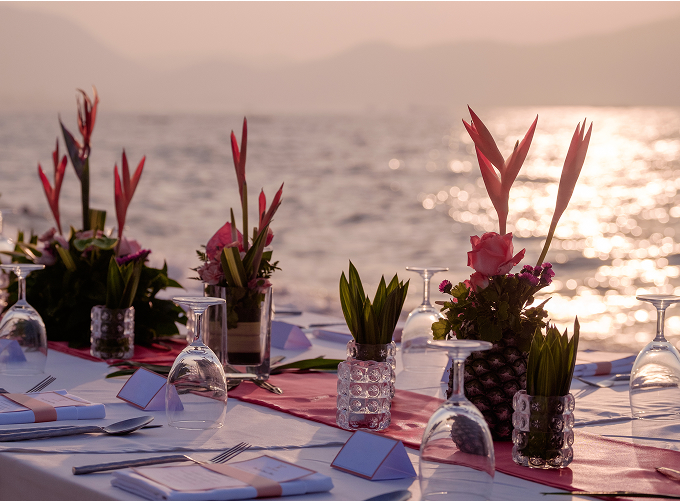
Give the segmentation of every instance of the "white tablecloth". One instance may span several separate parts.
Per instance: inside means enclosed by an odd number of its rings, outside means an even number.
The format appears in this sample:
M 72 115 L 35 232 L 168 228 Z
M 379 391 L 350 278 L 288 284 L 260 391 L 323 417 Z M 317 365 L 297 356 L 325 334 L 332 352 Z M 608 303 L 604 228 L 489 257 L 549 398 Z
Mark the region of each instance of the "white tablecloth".
M 224 427 L 219 430 L 203 432 L 182 431 L 168 428 L 164 412 L 152 412 L 156 424 L 164 424 L 162 428 L 141 430 L 124 437 L 92 435 L 0 444 L 0 500 L 25 500 L 121 500 L 138 501 L 142 499 L 110 486 L 110 473 L 73 476 L 72 466 L 148 457 L 171 451 L 183 451 L 198 459 L 207 459 L 241 441 L 246 441 L 257 447 L 240 455 L 244 459 L 261 455 L 263 449 L 271 449 L 271 454 L 332 477 L 335 487 L 330 493 L 291 497 L 291 501 L 345 500 L 357 501 L 382 493 L 405 488 L 412 491 L 414 500 L 420 500 L 418 480 L 370 481 L 330 468 L 330 463 L 351 433 L 336 428 L 304 420 L 263 407 L 246 404 L 230 398 Z M 628 387 L 623 385 L 607 389 L 591 388 L 575 380 L 572 389 L 576 399 L 576 423 L 580 428 L 591 432 L 663 448 L 680 450 L 680 421 L 629 421 Z M 146 414 L 116 398 L 125 378 L 105 379 L 110 370 L 105 363 L 88 361 L 52 351 L 48 355 L 46 372 L 58 377 L 51 389 L 63 389 L 88 400 L 105 403 L 107 419 L 95 421 L 98 425 Z M 555 490 L 548 487 L 497 473 L 494 482 L 494 500 L 547 500 L 541 493 Z M 401 372 L 398 367 L 397 387 L 442 398 L 444 387 L 438 382 L 442 374 L 418 374 Z M 286 355 L 288 361 L 324 355 L 328 358 L 345 358 L 345 346 L 309 335 L 314 347 L 304 351 L 272 350 L 274 355 Z M 39 381 L 40 377 L 0 377 L 0 386 L 15 392 L 23 391 Z M 418 471 L 418 452 L 407 448 L 414 467 Z M 63 425 L 84 423 L 64 421 Z M 559 496 L 562 501 L 570 497 Z M 642 435 L 653 438 L 640 439 Z

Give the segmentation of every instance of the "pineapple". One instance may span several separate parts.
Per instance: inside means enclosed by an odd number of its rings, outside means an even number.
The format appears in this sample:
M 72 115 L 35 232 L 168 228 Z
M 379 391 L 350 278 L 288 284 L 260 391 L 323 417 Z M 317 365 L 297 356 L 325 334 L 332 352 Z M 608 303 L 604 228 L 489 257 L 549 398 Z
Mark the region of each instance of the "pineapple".
M 521 351 L 516 345 L 516 340 L 511 336 L 507 336 L 496 342 L 490 350 L 486 351 L 473 353 L 465 363 L 464 384 L 465 395 L 478 409 L 484 416 L 494 440 L 506 441 L 511 440 L 513 427 L 512 422 L 512 402 L 514 394 L 518 391 L 526 389 L 527 352 Z M 447 397 L 451 394 L 452 383 L 450 379 Z
M 552 277 L 552 267 L 548 263 L 535 268 L 526 265 L 520 273 L 492 276 L 486 288 L 473 290 L 465 283 L 454 285 L 447 281 L 440 286 L 440 291 L 451 295 L 453 300 L 443 304 L 442 312 L 446 316 L 432 325 L 434 339 L 455 337 L 459 339 L 474 339 L 492 342 L 494 347 L 487 351 L 474 353 L 466 360 L 464 379 L 465 395 L 483 414 L 489 426 L 494 440 L 512 440 L 512 398 L 518 390 L 526 390 L 526 376 L 528 352 L 534 332 L 544 326 L 547 313 L 543 307 L 547 300 L 536 306 L 531 306 L 536 292 L 549 284 Z M 450 379 L 448 395 L 451 394 L 452 383 Z

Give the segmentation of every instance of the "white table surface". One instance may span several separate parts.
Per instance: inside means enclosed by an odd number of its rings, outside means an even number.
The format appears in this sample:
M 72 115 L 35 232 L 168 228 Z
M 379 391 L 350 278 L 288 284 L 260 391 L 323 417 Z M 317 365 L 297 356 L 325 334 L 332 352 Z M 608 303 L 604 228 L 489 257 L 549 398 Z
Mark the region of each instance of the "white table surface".
M 262 448 L 271 450 L 271 454 L 332 477 L 335 487 L 328 493 L 290 497 L 290 501 L 345 500 L 356 501 L 393 490 L 410 489 L 415 501 L 421 498 L 417 479 L 389 481 L 369 481 L 331 468 L 330 463 L 351 433 L 340 429 L 301 419 L 260 406 L 244 403 L 232 398 L 228 402 L 225 426 L 217 431 L 200 432 L 177 430 L 168 427 L 164 412 L 151 412 L 155 419 L 154 424 L 164 424 L 162 428 L 140 430 L 128 436 L 85 435 L 33 441 L 0 443 L 0 500 L 93 500 L 121 500 L 138 501 L 143 499 L 110 486 L 111 473 L 73 476 L 72 466 L 157 456 L 171 451 L 186 453 L 197 459 L 207 459 L 241 441 L 246 441 L 259 448 L 240 454 L 240 460 L 262 455 Z M 576 423 L 580 429 L 604 435 L 617 435 L 619 439 L 680 451 L 680 421 L 629 421 L 628 386 L 622 385 L 607 389 L 592 388 L 574 380 L 572 391 L 576 398 Z M 104 379 L 110 371 L 106 363 L 88 361 L 50 350 L 46 372 L 58 378 L 49 389 L 63 389 L 88 400 L 106 404 L 107 418 L 95 421 L 101 426 L 145 413 L 115 398 L 126 378 Z M 588 499 L 568 496 L 553 497 L 540 495 L 555 489 L 496 472 L 493 500 Z M 441 374 L 417 374 L 401 371 L 397 368 L 397 387 L 443 398 L 444 386 L 439 383 Z M 310 336 L 314 347 L 304 351 L 272 350 L 272 355 L 286 355 L 286 362 L 323 355 L 329 358 L 345 358 L 345 345 Z M 15 392 L 24 391 L 43 378 L 0 376 L 0 386 Z M 418 468 L 418 451 L 406 448 L 417 472 Z M 96 424 L 94 421 L 66 421 L 58 424 Z M 3 425 L 0 429 L 11 429 L 12 425 Z M 652 439 L 632 438 L 643 435 Z

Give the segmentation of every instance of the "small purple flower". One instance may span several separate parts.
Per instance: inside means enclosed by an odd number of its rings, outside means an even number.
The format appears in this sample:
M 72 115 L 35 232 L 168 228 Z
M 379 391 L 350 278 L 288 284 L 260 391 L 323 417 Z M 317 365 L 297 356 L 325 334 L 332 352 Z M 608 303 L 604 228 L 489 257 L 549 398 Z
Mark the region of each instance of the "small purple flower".
M 132 254 L 127 255 L 116 259 L 117 265 L 121 266 L 130 262 L 140 260 L 144 262 L 149 254 L 151 253 L 151 250 L 140 249 L 140 250 Z
M 520 274 L 519 273 L 519 278 L 522 279 L 526 280 L 528 282 L 533 286 L 537 286 L 539 283 L 540 279 L 532 274 L 534 273 L 524 272 Z
M 521 273 L 529 273 L 533 274 L 535 270 L 532 266 L 528 265 L 524 265 L 524 266 L 522 269 Z
M 551 263 L 545 263 L 542 270 L 541 274 L 540 279 L 541 284 L 546 285 L 551 285 L 552 279 L 555 275 L 554 270 L 553 272 Z
M 445 279 L 440 283 L 439 287 L 439 291 L 442 293 L 449 293 L 451 289 L 452 285 L 451 282 Z

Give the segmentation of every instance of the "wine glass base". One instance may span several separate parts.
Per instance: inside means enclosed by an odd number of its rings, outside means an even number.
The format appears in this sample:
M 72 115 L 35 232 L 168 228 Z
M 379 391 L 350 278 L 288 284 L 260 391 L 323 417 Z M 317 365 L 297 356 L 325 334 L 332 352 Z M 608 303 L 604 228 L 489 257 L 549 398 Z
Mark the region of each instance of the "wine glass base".
M 4 369 L 0 369 L 0 375 L 5 376 L 15 376 L 22 377 L 40 375 L 45 374 L 44 369 L 17 369 L 11 367 Z
M 188 430 L 199 430 L 214 429 L 218 429 L 223 427 L 223 423 L 215 423 L 203 421 L 181 421 L 169 422 L 168 425 L 174 428 Z

